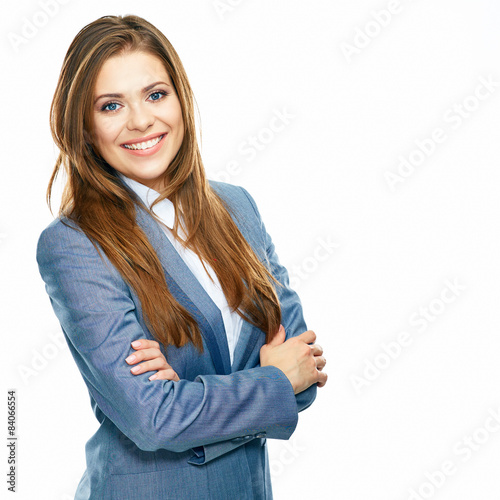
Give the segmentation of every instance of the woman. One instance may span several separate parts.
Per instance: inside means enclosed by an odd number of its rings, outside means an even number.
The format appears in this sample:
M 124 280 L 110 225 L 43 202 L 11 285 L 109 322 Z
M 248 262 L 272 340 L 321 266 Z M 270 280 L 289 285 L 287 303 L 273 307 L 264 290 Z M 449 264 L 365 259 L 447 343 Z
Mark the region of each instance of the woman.
M 68 174 L 59 217 L 40 236 L 37 253 L 40 272 L 73 356 L 86 383 L 100 428 L 86 445 L 87 469 L 79 484 L 75 499 L 231 499 L 272 498 L 266 438 L 288 439 L 294 431 L 300 411 L 309 406 L 328 377 L 321 371 L 326 361 L 312 331 L 306 331 L 299 298 L 288 286 L 288 274 L 278 259 L 253 200 L 244 188 L 206 180 L 196 140 L 192 93 L 182 64 L 166 37 L 147 21 L 135 16 L 104 16 L 81 30 L 67 52 L 51 108 L 51 129 L 60 153 L 48 189 L 49 204 L 52 185 L 61 167 Z M 149 359 L 134 377 L 128 365 Z M 153 381 L 150 372 L 161 368 Z

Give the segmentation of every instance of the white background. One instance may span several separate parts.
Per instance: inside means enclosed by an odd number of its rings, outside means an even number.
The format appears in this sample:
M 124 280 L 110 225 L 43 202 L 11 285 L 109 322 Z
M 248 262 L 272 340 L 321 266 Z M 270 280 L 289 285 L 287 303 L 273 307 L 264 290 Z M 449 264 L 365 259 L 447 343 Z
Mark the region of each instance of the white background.
M 1 109 L 2 168 L 0 222 L 2 369 L 2 420 L 6 426 L 6 388 L 18 389 L 18 492 L 13 499 L 69 500 L 85 468 L 84 444 L 97 427 L 86 388 L 65 344 L 37 270 L 35 252 L 38 235 L 52 219 L 43 196 L 56 156 L 48 125 L 49 108 L 63 58 L 72 39 L 83 26 L 103 15 L 136 13 L 163 30 L 178 52 L 192 84 L 201 115 L 203 160 L 209 177 L 244 186 L 255 198 L 267 227 L 303 301 L 308 327 L 315 330 L 327 357 L 328 382 L 311 408 L 301 414 L 298 426 L 290 441 L 269 441 L 275 499 L 407 500 L 412 489 L 421 497 L 445 500 L 500 499 L 500 426 L 490 415 L 500 413 L 500 234 L 499 230 L 500 140 L 499 2 L 493 0 L 309 1 L 232 0 L 212 1 L 67 1 L 23 42 L 18 41 L 29 22 L 43 23 L 43 1 L 3 1 Z M 418 165 L 392 189 L 385 176 L 412 155 Z M 277 110 L 294 116 L 273 137 L 266 129 Z M 432 146 L 422 160 L 415 141 L 428 142 L 438 127 L 447 139 Z M 259 137 L 260 151 L 245 154 L 249 136 Z M 489 93 L 480 87 L 481 100 L 473 97 L 482 79 L 495 81 Z M 460 285 L 454 296 L 449 290 L 441 297 L 447 281 Z M 394 343 L 405 332 L 408 343 L 399 349 Z M 466 104 L 465 116 L 459 124 L 457 106 Z M 421 319 L 421 308 L 430 309 L 428 320 Z M 449 474 L 435 473 L 447 462 Z M 390 6 L 398 13 L 376 14 Z M 392 345 L 392 359 L 383 350 Z M 2 499 L 8 485 L 2 480 Z M 7 462 L 5 446 L 0 460 Z

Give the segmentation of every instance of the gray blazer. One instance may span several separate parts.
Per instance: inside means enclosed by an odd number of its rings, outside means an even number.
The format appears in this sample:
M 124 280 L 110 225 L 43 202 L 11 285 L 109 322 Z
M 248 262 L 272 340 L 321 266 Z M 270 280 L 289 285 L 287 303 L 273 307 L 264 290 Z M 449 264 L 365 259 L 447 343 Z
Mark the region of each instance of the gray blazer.
M 180 257 L 154 219 L 138 203 L 137 220 L 160 258 L 170 292 L 197 320 L 203 336 L 204 351 L 201 355 L 191 344 L 178 348 L 171 346 L 163 353 L 180 378 L 180 382 L 147 380 L 150 374 L 132 375 L 125 359 L 133 350 L 129 343 L 140 338 L 153 338 L 143 321 L 140 301 L 106 257 L 101 257 L 87 236 L 68 220 L 55 219 L 40 235 L 36 260 L 54 311 L 59 320 L 69 347 L 90 394 L 91 406 L 101 426 L 86 444 L 87 468 L 78 486 L 75 499 L 129 500 L 204 499 L 225 500 L 272 499 L 272 492 L 266 438 L 289 440 L 297 425 L 298 413 L 309 406 L 316 397 L 316 384 L 295 396 L 291 385 L 282 371 L 273 366 L 260 367 L 259 352 L 265 340 L 264 332 L 244 321 L 231 366 L 224 325 L 220 311 Z M 289 286 L 288 272 L 280 263 L 253 199 L 244 188 L 210 180 L 211 185 L 227 204 L 237 225 L 258 256 L 284 287 L 277 290 L 283 313 L 282 322 L 289 338 L 307 330 L 299 297 Z

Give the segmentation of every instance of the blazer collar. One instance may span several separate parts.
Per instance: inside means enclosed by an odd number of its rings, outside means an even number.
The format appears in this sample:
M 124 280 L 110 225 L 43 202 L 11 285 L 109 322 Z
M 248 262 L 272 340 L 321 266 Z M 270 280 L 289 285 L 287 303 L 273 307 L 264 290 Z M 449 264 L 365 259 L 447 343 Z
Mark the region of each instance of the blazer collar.
M 132 179 L 127 177 L 121 173 L 117 172 L 118 175 L 125 185 L 129 187 L 133 191 L 146 207 L 150 208 L 153 203 L 161 195 L 156 191 Z M 153 211 L 163 222 L 168 228 L 173 229 L 175 218 L 175 208 L 172 202 L 167 197 L 154 207 Z

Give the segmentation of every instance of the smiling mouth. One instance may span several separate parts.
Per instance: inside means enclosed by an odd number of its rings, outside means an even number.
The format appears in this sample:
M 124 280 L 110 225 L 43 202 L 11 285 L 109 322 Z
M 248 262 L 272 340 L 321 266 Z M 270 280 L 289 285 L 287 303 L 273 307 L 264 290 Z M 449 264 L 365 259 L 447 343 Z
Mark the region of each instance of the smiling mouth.
M 123 147 L 130 150 L 146 150 L 156 146 L 165 135 L 166 134 L 163 134 L 151 140 L 139 143 L 131 144 L 123 144 L 122 147 Z

